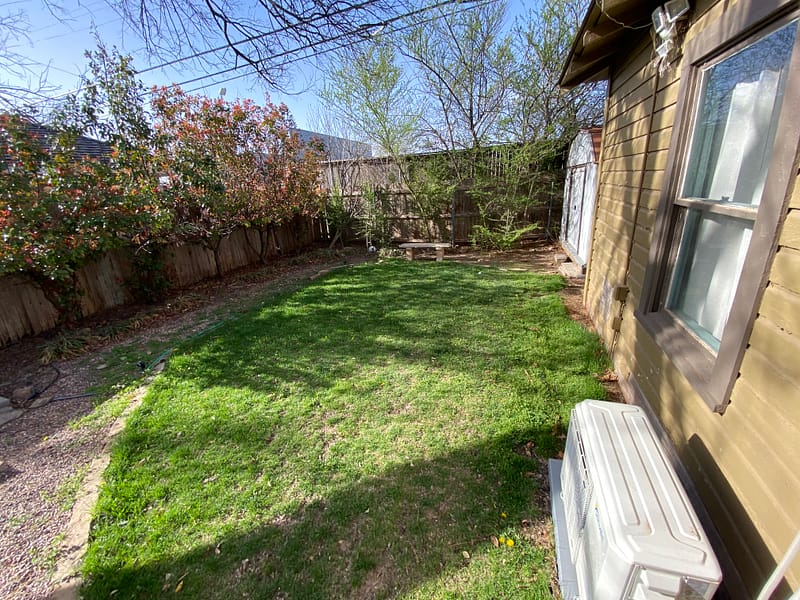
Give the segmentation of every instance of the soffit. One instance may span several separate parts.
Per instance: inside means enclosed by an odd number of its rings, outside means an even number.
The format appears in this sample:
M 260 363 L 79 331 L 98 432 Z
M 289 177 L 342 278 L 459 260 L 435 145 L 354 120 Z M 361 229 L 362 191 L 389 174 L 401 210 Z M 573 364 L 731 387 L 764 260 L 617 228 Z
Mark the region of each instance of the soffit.
M 650 29 L 652 11 L 661 3 L 651 0 L 592 0 L 580 29 L 574 41 L 569 55 L 563 68 L 559 82 L 560 86 L 568 89 L 582 83 L 604 80 L 607 76 L 607 71 L 615 56 L 630 46 L 632 39 L 637 39 Z

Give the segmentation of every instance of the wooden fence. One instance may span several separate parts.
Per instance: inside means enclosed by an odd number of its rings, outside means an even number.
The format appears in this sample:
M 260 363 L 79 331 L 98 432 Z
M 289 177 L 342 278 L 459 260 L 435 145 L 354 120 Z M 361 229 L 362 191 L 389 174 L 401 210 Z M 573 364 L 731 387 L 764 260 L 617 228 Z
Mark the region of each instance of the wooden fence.
M 37 287 L 21 276 L 9 275 L 0 278 L 0 347 L 28 335 L 40 333 L 53 328 L 57 320 L 57 312 Z M 78 276 L 83 315 L 88 316 L 110 308 L 131 302 L 132 298 L 126 286 L 132 271 L 130 255 L 123 250 L 115 250 L 105 255 L 98 261 L 79 269 Z M 216 275 L 216 269 L 213 254 L 201 246 L 193 244 L 171 246 L 166 253 L 165 270 L 174 287 L 183 287 Z M 276 229 L 277 249 L 274 242 L 270 246 L 270 255 L 281 253 L 291 254 L 325 238 L 320 220 L 298 217 Z M 259 258 L 248 242 L 247 235 L 257 235 L 241 228 L 222 243 L 220 256 L 223 273 L 259 262 Z
M 323 187 L 330 192 L 336 190 L 351 208 L 366 206 L 363 193 L 378 193 L 383 196 L 384 206 L 388 210 L 389 232 L 394 242 L 437 239 L 462 244 L 471 242 L 473 228 L 482 222 L 478 204 L 470 192 L 471 179 L 467 179 L 456 189 L 443 211 L 434 221 L 428 221 L 421 216 L 403 179 L 397 163 L 390 157 L 337 160 L 325 163 L 323 171 Z M 516 218 L 518 224 L 538 223 L 541 232 L 556 240 L 560 226 L 563 198 L 564 173 L 558 160 L 541 172 L 530 166 L 532 173 L 537 172 L 535 185 L 527 192 L 528 204 Z M 509 167 L 508 154 L 513 148 L 504 146 L 485 149 L 487 175 L 497 177 L 498 194 L 503 194 L 503 176 Z M 418 163 L 443 156 L 442 152 L 408 156 L 407 160 Z M 485 201 L 484 208 L 491 205 L 491 201 Z M 489 214 L 489 220 L 498 216 Z
M 415 211 L 410 192 L 395 191 L 383 192 L 390 197 L 388 203 L 391 209 L 388 218 L 391 237 L 395 243 L 417 240 L 437 239 L 459 244 L 471 244 L 473 229 L 476 225 L 481 224 L 481 216 L 477 205 L 469 195 L 469 190 L 455 190 L 451 210 L 443 213 L 434 221 L 427 221 Z M 519 223 L 535 223 L 539 225 L 539 232 L 551 239 L 558 239 L 563 203 L 562 199 L 563 185 L 559 181 L 559 187 L 545 190 L 538 196 L 537 203 L 527 207 L 524 214 L 518 215 Z M 346 199 L 352 204 L 356 204 L 360 201 L 361 193 L 347 194 Z M 351 238 L 356 236 L 350 232 Z

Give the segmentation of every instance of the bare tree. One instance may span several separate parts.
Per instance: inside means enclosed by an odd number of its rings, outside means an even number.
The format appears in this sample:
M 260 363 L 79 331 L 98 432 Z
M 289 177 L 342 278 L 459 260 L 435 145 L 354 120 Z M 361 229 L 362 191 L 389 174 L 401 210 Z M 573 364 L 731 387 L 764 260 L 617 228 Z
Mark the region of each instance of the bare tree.
M 439 18 L 419 24 L 404 40 L 404 53 L 414 66 L 421 79 L 421 91 L 429 98 L 428 109 L 425 115 L 426 133 L 432 147 L 449 150 L 479 148 L 497 140 L 497 127 L 510 93 L 510 81 L 514 63 L 510 37 L 503 32 L 505 1 L 477 6 L 466 12 L 457 6 L 438 9 Z
M 444 0 L 261 0 L 254 3 L 241 0 L 105 0 L 122 15 L 144 41 L 150 53 L 164 60 L 192 56 L 194 60 L 214 65 L 225 65 L 231 70 L 244 66 L 252 68 L 269 84 L 278 87 L 285 83 L 288 70 L 292 62 L 368 40 L 378 31 L 407 17 L 427 12 L 431 7 L 447 4 Z
M 514 53 L 517 58 L 503 129 L 505 139 L 526 143 L 549 140 L 559 144 L 568 143 L 581 127 L 602 124 L 605 89 L 603 82 L 580 86 L 568 91 L 560 89 L 558 84 L 562 68 L 570 51 L 572 41 L 579 28 L 585 7 L 583 0 L 546 0 L 517 20 L 513 29 Z
M 27 14 L 22 10 L 0 15 L 0 110 L 27 113 L 31 112 L 31 105 L 48 97 L 47 93 L 52 91 L 52 86 L 47 85 L 47 69 L 41 70 L 42 65 L 28 58 L 20 47 L 26 43 L 30 43 L 27 33 L 30 27 Z M 21 80 L 28 82 L 24 86 L 14 82 Z

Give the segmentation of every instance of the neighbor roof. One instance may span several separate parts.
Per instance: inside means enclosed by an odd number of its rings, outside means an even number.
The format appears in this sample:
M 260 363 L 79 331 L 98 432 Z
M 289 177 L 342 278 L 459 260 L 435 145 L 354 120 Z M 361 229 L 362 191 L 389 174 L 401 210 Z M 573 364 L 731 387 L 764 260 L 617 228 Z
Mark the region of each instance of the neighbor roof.
M 640 35 L 651 27 L 651 13 L 661 3 L 653 0 L 592 0 L 591 4 L 575 39 L 561 74 L 559 85 L 568 89 L 582 83 L 602 80 L 607 78 L 607 71 L 615 55 L 626 46 L 626 41 L 635 36 Z
M 82 157 L 86 156 L 98 159 L 106 159 L 112 154 L 112 148 L 109 143 L 84 136 L 77 136 L 75 139 L 75 146 L 73 152 L 74 157 Z M 39 140 L 42 147 L 49 151 L 52 149 L 53 142 L 57 134 L 56 129 L 30 121 L 25 123 L 25 128 Z

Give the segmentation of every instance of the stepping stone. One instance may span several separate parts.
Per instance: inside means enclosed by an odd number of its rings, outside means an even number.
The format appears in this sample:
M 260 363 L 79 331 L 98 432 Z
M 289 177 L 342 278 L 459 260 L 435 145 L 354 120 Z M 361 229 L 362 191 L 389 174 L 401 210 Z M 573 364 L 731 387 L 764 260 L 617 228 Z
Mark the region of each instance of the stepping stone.
M 571 278 L 580 278 L 585 276 L 582 266 L 576 263 L 572 262 L 565 262 L 560 265 L 558 270 L 560 274 L 566 277 Z
M 9 408 L 4 409 L 0 410 L 0 427 L 10 421 L 15 419 L 23 414 L 24 410 Z

